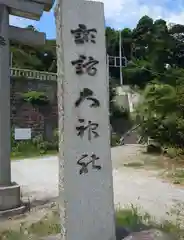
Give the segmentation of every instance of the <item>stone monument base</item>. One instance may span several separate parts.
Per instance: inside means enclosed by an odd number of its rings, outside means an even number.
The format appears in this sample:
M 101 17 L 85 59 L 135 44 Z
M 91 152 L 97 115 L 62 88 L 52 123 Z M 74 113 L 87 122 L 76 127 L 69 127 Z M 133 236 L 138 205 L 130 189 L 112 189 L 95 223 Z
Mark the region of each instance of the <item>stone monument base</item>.
M 15 183 L 13 183 L 9 186 L 0 186 L 0 217 L 8 216 L 13 215 L 20 214 L 24 212 L 25 208 L 22 203 L 21 201 L 20 186 Z

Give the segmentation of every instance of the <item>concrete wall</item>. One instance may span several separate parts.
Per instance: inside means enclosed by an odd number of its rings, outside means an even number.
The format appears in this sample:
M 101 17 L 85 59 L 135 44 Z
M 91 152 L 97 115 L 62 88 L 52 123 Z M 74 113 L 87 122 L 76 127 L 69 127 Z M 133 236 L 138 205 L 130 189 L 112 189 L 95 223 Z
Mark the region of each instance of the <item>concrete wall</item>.
M 57 127 L 58 116 L 57 111 L 57 81 L 46 81 L 13 77 L 11 80 L 11 121 L 12 127 L 31 128 L 33 137 L 34 136 L 39 134 L 43 134 L 47 140 L 51 139 L 54 131 Z M 33 107 L 32 104 L 27 103 L 21 100 L 21 95 L 29 91 L 36 91 L 45 92 L 49 99 L 49 104 L 45 106 L 37 106 Z
M 137 104 L 141 101 L 141 97 L 139 93 L 132 90 L 128 85 L 124 85 L 124 86 L 116 88 L 116 92 L 117 96 L 115 98 L 117 105 L 123 107 L 129 111 L 132 112 L 134 111 Z

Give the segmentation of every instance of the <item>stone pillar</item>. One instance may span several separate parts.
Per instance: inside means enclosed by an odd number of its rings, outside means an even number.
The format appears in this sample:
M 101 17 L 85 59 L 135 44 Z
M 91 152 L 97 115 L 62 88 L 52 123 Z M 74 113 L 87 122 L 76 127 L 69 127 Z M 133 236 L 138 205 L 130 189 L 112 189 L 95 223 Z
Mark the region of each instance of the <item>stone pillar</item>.
M 11 182 L 11 178 L 10 157 L 10 79 L 9 58 L 9 41 L 8 37 L 9 23 L 9 17 L 8 8 L 4 5 L 0 5 L 0 186 L 9 186 Z
M 105 32 L 104 7 L 102 3 L 96 2 L 77 0 L 59 0 L 56 11 L 57 37 L 58 84 L 58 97 L 60 146 L 60 152 L 59 156 L 60 160 L 59 198 L 61 222 L 61 226 L 62 230 L 61 235 L 61 240 L 115 240 L 115 232 L 112 173 L 112 166 L 110 152 L 110 144 L 109 103 L 106 51 L 105 46 Z
M 11 183 L 11 164 L 10 160 L 11 146 L 10 147 L 11 139 L 10 112 L 10 61 L 9 44 L 9 40 L 12 39 L 22 43 L 27 43 L 33 45 L 35 42 L 39 44 L 44 44 L 45 38 L 45 34 L 36 33 L 21 29 L 9 26 L 9 13 L 17 16 L 39 20 L 44 10 L 49 11 L 55 1 L 50 0 L 48 1 L 44 0 L 36 1 L 25 1 L 13 0 L 9 1 L 5 0 L 0 0 L 0 66 L 0 216 L 6 214 L 15 212 L 16 213 L 20 212 L 25 208 L 21 206 L 20 195 L 20 186 L 15 183 Z
M 23 205 L 21 208 L 20 193 L 20 186 L 14 183 L 13 185 L 11 182 L 11 169 L 10 154 L 11 150 L 10 145 L 10 128 L 10 80 L 9 57 L 9 38 L 8 34 L 9 26 L 9 16 L 8 9 L 5 5 L 0 5 L 0 217 L 4 215 L 9 214 L 8 215 L 22 212 L 24 208 Z

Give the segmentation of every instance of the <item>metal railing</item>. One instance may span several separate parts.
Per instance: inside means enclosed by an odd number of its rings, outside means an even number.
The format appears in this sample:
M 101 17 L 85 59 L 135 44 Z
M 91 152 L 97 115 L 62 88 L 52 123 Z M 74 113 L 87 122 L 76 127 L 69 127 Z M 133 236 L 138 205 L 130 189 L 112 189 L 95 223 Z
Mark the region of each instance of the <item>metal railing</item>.
M 121 65 L 120 62 L 120 57 L 118 56 L 109 56 L 108 54 L 108 61 L 109 67 L 113 67 L 120 68 L 122 65 L 122 67 L 126 67 L 128 63 L 128 61 L 126 57 L 122 57 L 121 60 Z
M 26 69 L 12 68 L 11 66 L 10 71 L 10 76 L 15 77 L 22 77 L 29 78 L 37 80 L 45 80 L 56 81 L 57 79 L 57 74 L 52 72 L 37 71 L 35 70 Z M 112 56 L 108 56 L 107 54 L 108 62 L 109 67 L 120 67 L 120 57 Z M 122 57 L 122 66 L 126 66 L 128 62 L 126 58 L 127 57 Z
M 10 69 L 10 76 L 13 77 L 22 77 L 29 78 L 37 80 L 45 80 L 56 81 L 57 79 L 57 74 L 55 73 L 40 71 L 31 70 L 27 69 L 11 68 Z

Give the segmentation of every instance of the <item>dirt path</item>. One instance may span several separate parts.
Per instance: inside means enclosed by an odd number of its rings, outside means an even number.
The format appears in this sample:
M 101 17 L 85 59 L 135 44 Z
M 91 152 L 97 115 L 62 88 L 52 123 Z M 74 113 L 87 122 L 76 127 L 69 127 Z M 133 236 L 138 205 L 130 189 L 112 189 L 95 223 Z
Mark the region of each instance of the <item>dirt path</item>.
M 117 148 L 112 150 L 113 167 L 114 191 L 114 196 L 115 204 L 122 207 L 126 205 L 131 204 L 136 205 L 153 216 L 157 219 L 167 219 L 171 217 L 167 215 L 174 206 L 175 210 L 180 210 L 180 215 L 184 215 L 184 188 L 169 183 L 163 180 L 158 176 L 159 170 L 149 170 L 128 167 L 124 167 L 124 163 L 125 164 L 133 162 L 137 162 L 143 158 L 142 147 L 137 145 L 129 145 Z
M 137 161 L 142 158 L 141 146 L 135 145 L 125 145 L 127 146 L 113 148 L 112 151 L 113 173 L 114 189 L 114 197 L 115 205 L 123 207 L 128 204 L 138 205 L 145 211 L 158 219 L 163 218 L 168 218 L 167 212 L 176 204 L 184 201 L 184 188 L 167 183 L 158 177 L 158 171 L 148 171 L 143 169 L 139 169 L 127 167 L 123 164 Z M 34 160 L 24 160 L 12 162 L 12 180 L 18 182 L 22 187 L 22 193 L 25 198 L 29 197 L 37 205 L 43 204 L 47 200 L 51 202 L 58 197 L 58 189 L 57 185 L 58 181 L 58 161 L 57 157 L 48 157 Z M 43 206 L 35 209 L 24 217 L 24 221 L 37 221 L 40 216 L 40 218 L 49 210 Z M 21 217 L 18 221 L 22 221 Z M 11 224 L 13 223 L 11 219 Z

